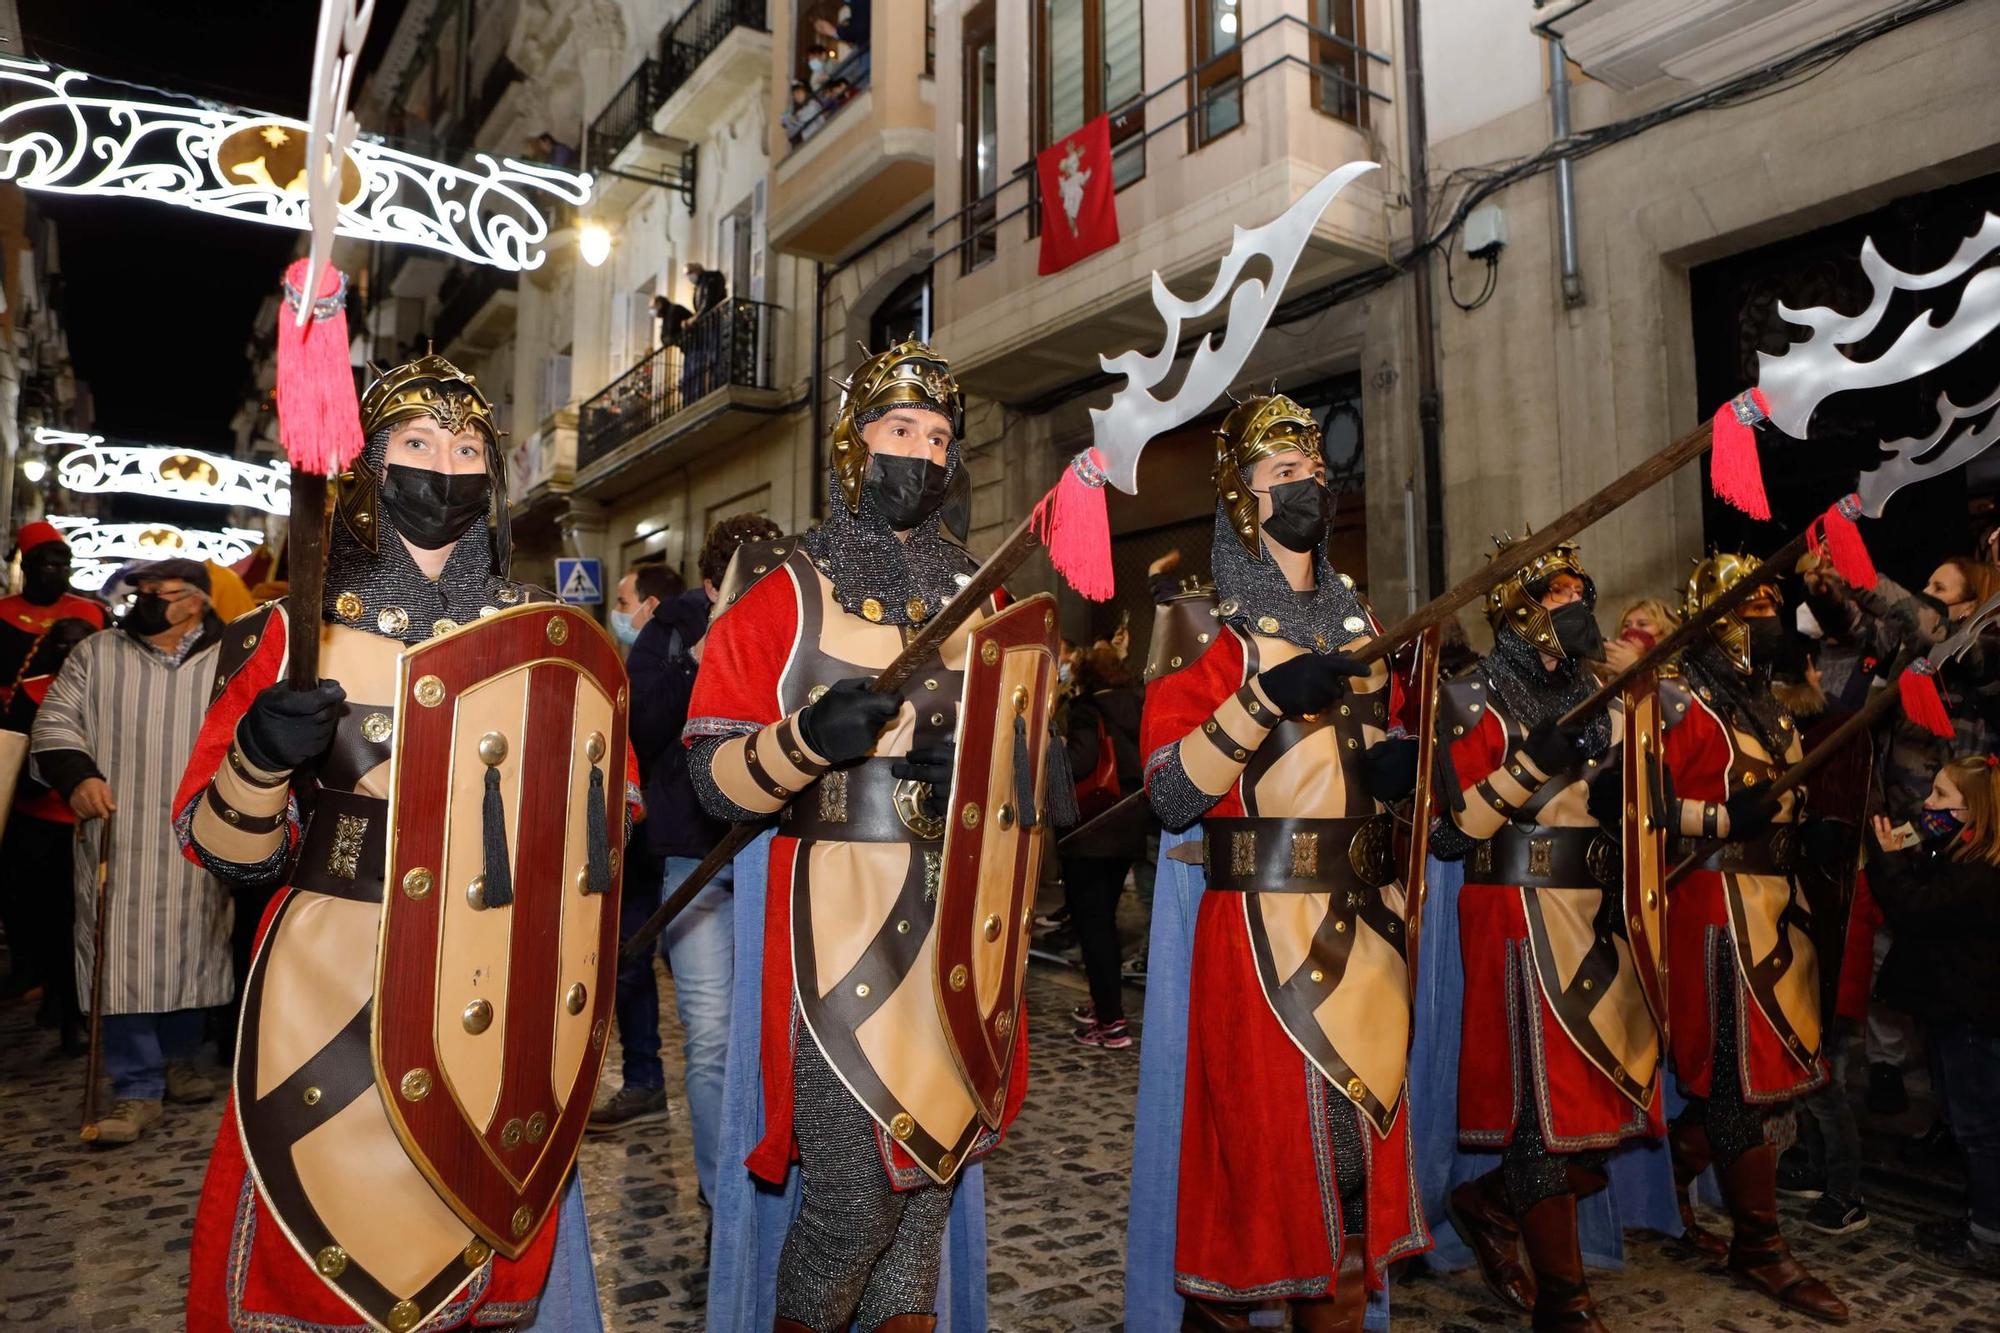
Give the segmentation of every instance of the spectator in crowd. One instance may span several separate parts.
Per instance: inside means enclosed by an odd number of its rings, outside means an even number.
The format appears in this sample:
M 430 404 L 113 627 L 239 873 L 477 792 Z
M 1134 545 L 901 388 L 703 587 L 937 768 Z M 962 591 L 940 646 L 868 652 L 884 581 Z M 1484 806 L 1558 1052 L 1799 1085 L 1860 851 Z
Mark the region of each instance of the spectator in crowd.
M 797 144 L 807 137 L 809 129 L 820 116 L 821 110 L 819 103 L 804 80 L 794 80 L 790 87 L 790 107 L 780 119 L 789 142 Z
M 0 918 L 4 923 L 12 970 L 8 990 L 17 993 L 39 986 L 43 993 L 37 1019 L 40 1026 L 58 1028 L 61 1051 L 70 1055 L 83 1050 L 71 944 L 74 921 L 71 852 L 76 816 L 59 794 L 27 772 L 20 773 L 0 850 L 0 863 L 7 867 L 4 885 L 0 885 Z M 97 630 L 90 621 L 66 617 L 53 623 L 34 644 L 13 684 L 0 726 L 26 738 L 54 677 L 74 647 Z
M 664 603 L 683 596 L 686 582 L 661 559 L 641 560 L 619 580 L 608 618 L 608 626 L 615 640 L 628 652 L 636 643 L 644 627 Z
M 726 830 L 702 813 L 688 777 L 682 734 L 702 640 L 731 559 L 743 543 L 775 540 L 783 534 L 768 518 L 745 514 L 722 520 L 710 529 L 699 557 L 701 586 L 683 591 L 641 567 L 633 578 L 638 626 L 627 664 L 632 683 L 631 741 L 641 768 L 647 813 L 629 861 L 649 866 L 650 881 L 640 884 L 628 876 L 621 934 L 628 938 L 696 866 Z M 734 921 L 733 870 L 726 865 L 673 921 L 660 941 L 675 983 L 675 1002 L 684 1033 L 684 1079 L 702 1197 L 714 1200 L 733 973 Z M 657 1117 L 664 1112 L 664 1071 L 661 1063 L 656 984 L 650 958 L 620 965 L 616 1011 L 624 1058 L 624 1086 L 593 1110 L 590 1126 L 601 1131 Z
M 1918 1249 L 1936 1261 L 1992 1280 L 2000 1279 L 2000 971 L 1993 963 L 2000 954 L 2000 759 L 1984 751 L 1955 758 L 1938 772 L 1916 816 L 1917 841 L 1906 847 L 1892 819 L 1876 816 L 1870 878 L 1877 902 L 1897 938 L 1878 981 L 1881 993 L 1925 1022 L 1952 1129 L 1965 1152 L 1970 1215 L 1917 1223 L 1915 1234 Z
M 1921 592 L 1912 592 L 1884 575 L 1873 590 L 1852 589 L 1824 562 L 1803 570 L 1807 604 L 1829 647 L 1851 655 L 1854 665 L 1844 686 L 1833 684 L 1832 651 L 1822 657 L 1822 680 L 1829 695 L 1852 707 L 1858 690 L 1865 695 L 1867 676 L 1892 673 L 1897 662 L 1931 647 L 2000 588 L 2000 568 L 1963 556 L 1946 559 L 1931 574 Z M 1878 778 L 1884 813 L 1896 824 L 1916 818 L 1936 773 L 1955 754 L 1985 754 L 2000 750 L 2000 629 L 1988 629 L 1969 650 L 1940 669 L 1934 680 L 1952 720 L 1954 736 L 1942 739 L 1895 710 L 1878 735 Z M 1901 1071 L 1912 1059 L 1912 1039 L 1889 1003 L 1872 1005 L 1866 1030 L 1870 1073 L 1869 1110 L 1894 1114 L 1908 1104 Z M 1878 970 L 1893 946 L 1894 918 L 1874 937 Z M 1940 1123 L 1926 1137 L 1941 1146 L 1949 1135 Z
M 692 318 L 692 313 L 684 306 L 663 295 L 656 295 L 652 302 L 652 312 L 658 324 L 660 348 L 678 347 L 687 322 Z
M 34 642 L 58 619 L 78 618 L 99 629 L 105 624 L 102 604 L 71 591 L 72 554 L 59 529 L 44 520 L 23 525 L 17 536 L 16 552 L 20 561 L 23 583 L 21 592 L 0 599 L 0 708 L 5 706 L 11 687 Z
M 581 162 L 575 146 L 560 141 L 550 131 L 544 131 L 535 138 L 535 151 L 540 160 L 551 166 L 565 170 L 575 170 Z
M 115 632 L 91 636 L 75 647 L 45 695 L 31 735 L 31 756 L 37 775 L 58 791 L 87 829 L 74 852 L 76 979 L 80 994 L 89 994 L 93 969 L 101 969 L 103 1058 L 115 1105 L 97 1124 L 99 1144 L 131 1143 L 162 1118 L 162 1099 L 190 1102 L 212 1099 L 218 1087 L 193 1064 L 208 1008 L 231 1002 L 231 897 L 217 880 L 179 854 L 171 802 L 205 714 L 223 627 L 208 605 L 208 570 L 196 560 L 169 559 L 142 566 L 131 579 L 135 591 Z M 103 957 L 94 956 L 100 844 L 115 813 L 104 903 Z
M 1649 647 L 1663 638 L 1679 625 L 1679 618 L 1660 598 L 1642 597 L 1630 604 L 1620 617 L 1617 637 L 1631 639 L 1638 635 L 1643 647 Z
M 719 305 L 727 298 L 727 287 L 725 275 L 720 271 L 707 269 L 697 262 L 688 262 L 683 271 L 693 293 L 694 313 L 698 316 Z
M 866 50 L 870 41 L 871 0 L 850 0 L 840 6 L 834 20 L 819 18 L 814 20 L 815 31 L 823 38 L 839 44 L 836 49 L 837 60 L 846 61 L 856 50 Z
M 1101 643 L 1079 657 L 1074 676 L 1075 693 L 1068 706 L 1066 755 L 1076 782 L 1079 820 L 1087 820 L 1109 809 L 1125 793 L 1142 789 L 1143 769 L 1138 743 L 1143 694 L 1121 655 L 1109 645 Z M 1127 876 L 1141 850 L 1142 827 L 1135 823 L 1124 846 L 1093 850 L 1093 855 L 1062 857 L 1062 872 L 1071 914 L 1090 987 L 1091 1001 L 1075 1009 L 1075 1039 L 1082 1044 L 1120 1050 L 1132 1045 L 1122 1004 L 1117 906 Z

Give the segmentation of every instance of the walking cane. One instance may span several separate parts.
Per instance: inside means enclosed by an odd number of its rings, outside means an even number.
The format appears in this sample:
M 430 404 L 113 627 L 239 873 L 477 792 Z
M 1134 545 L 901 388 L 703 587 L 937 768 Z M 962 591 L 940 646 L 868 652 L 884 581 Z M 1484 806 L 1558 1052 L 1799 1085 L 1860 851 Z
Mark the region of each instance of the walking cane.
M 94 940 L 85 1089 L 83 1099 L 80 1138 L 88 1144 L 98 1139 L 98 1089 L 101 1076 L 101 1015 L 104 985 L 104 958 L 107 931 L 108 873 L 115 812 L 103 816 L 97 867 L 96 912 L 93 929 Z

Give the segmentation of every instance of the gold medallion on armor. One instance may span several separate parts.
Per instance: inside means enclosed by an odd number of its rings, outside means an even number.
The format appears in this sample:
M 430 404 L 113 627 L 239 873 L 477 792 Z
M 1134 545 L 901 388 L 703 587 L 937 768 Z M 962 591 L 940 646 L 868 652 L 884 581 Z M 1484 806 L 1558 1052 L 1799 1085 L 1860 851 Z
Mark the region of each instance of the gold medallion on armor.
M 1367 820 L 1353 835 L 1348 848 L 1348 857 L 1351 869 L 1357 878 L 1372 888 L 1379 888 L 1395 880 L 1393 815 L 1381 814 Z

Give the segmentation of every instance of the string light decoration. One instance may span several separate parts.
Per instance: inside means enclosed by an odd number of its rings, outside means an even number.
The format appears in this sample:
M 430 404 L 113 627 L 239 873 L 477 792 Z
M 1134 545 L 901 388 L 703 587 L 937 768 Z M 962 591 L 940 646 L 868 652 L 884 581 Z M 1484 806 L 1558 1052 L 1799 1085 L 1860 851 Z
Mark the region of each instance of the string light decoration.
M 107 443 L 103 436 L 38 427 L 33 438 L 39 446 L 76 446 L 57 460 L 56 482 L 64 488 L 78 493 L 128 493 L 163 499 L 249 508 L 280 515 L 289 513 L 290 468 L 283 460 L 263 464 L 202 451 L 159 446 Z
M 221 105 L 135 100 L 77 71 L 19 58 L 0 58 L 0 178 L 30 189 L 64 194 L 145 199 L 298 230 L 310 230 L 305 147 L 310 130 L 304 122 Z M 342 155 L 337 234 L 365 241 L 413 244 L 466 261 L 515 271 L 536 269 L 545 261 L 549 222 L 538 203 L 586 204 L 592 194 L 590 175 L 475 152 L 476 169 L 464 169 L 361 139 Z
M 247 558 L 267 537 L 261 530 L 231 527 L 218 530 L 191 529 L 158 522 L 104 522 L 92 517 L 50 517 L 70 547 L 73 559 L 72 586 L 84 591 L 96 591 L 123 565 L 131 561 L 181 557 L 233 566 Z

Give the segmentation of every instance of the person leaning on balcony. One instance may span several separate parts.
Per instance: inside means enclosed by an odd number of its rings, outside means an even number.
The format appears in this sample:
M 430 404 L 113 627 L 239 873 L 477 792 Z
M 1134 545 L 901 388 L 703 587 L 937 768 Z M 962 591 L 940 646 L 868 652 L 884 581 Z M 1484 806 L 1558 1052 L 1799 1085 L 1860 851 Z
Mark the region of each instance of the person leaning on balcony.
M 723 302 L 727 295 L 725 275 L 718 270 L 705 269 L 699 262 L 690 261 L 685 267 L 685 275 L 692 289 L 695 315 L 699 316 Z

